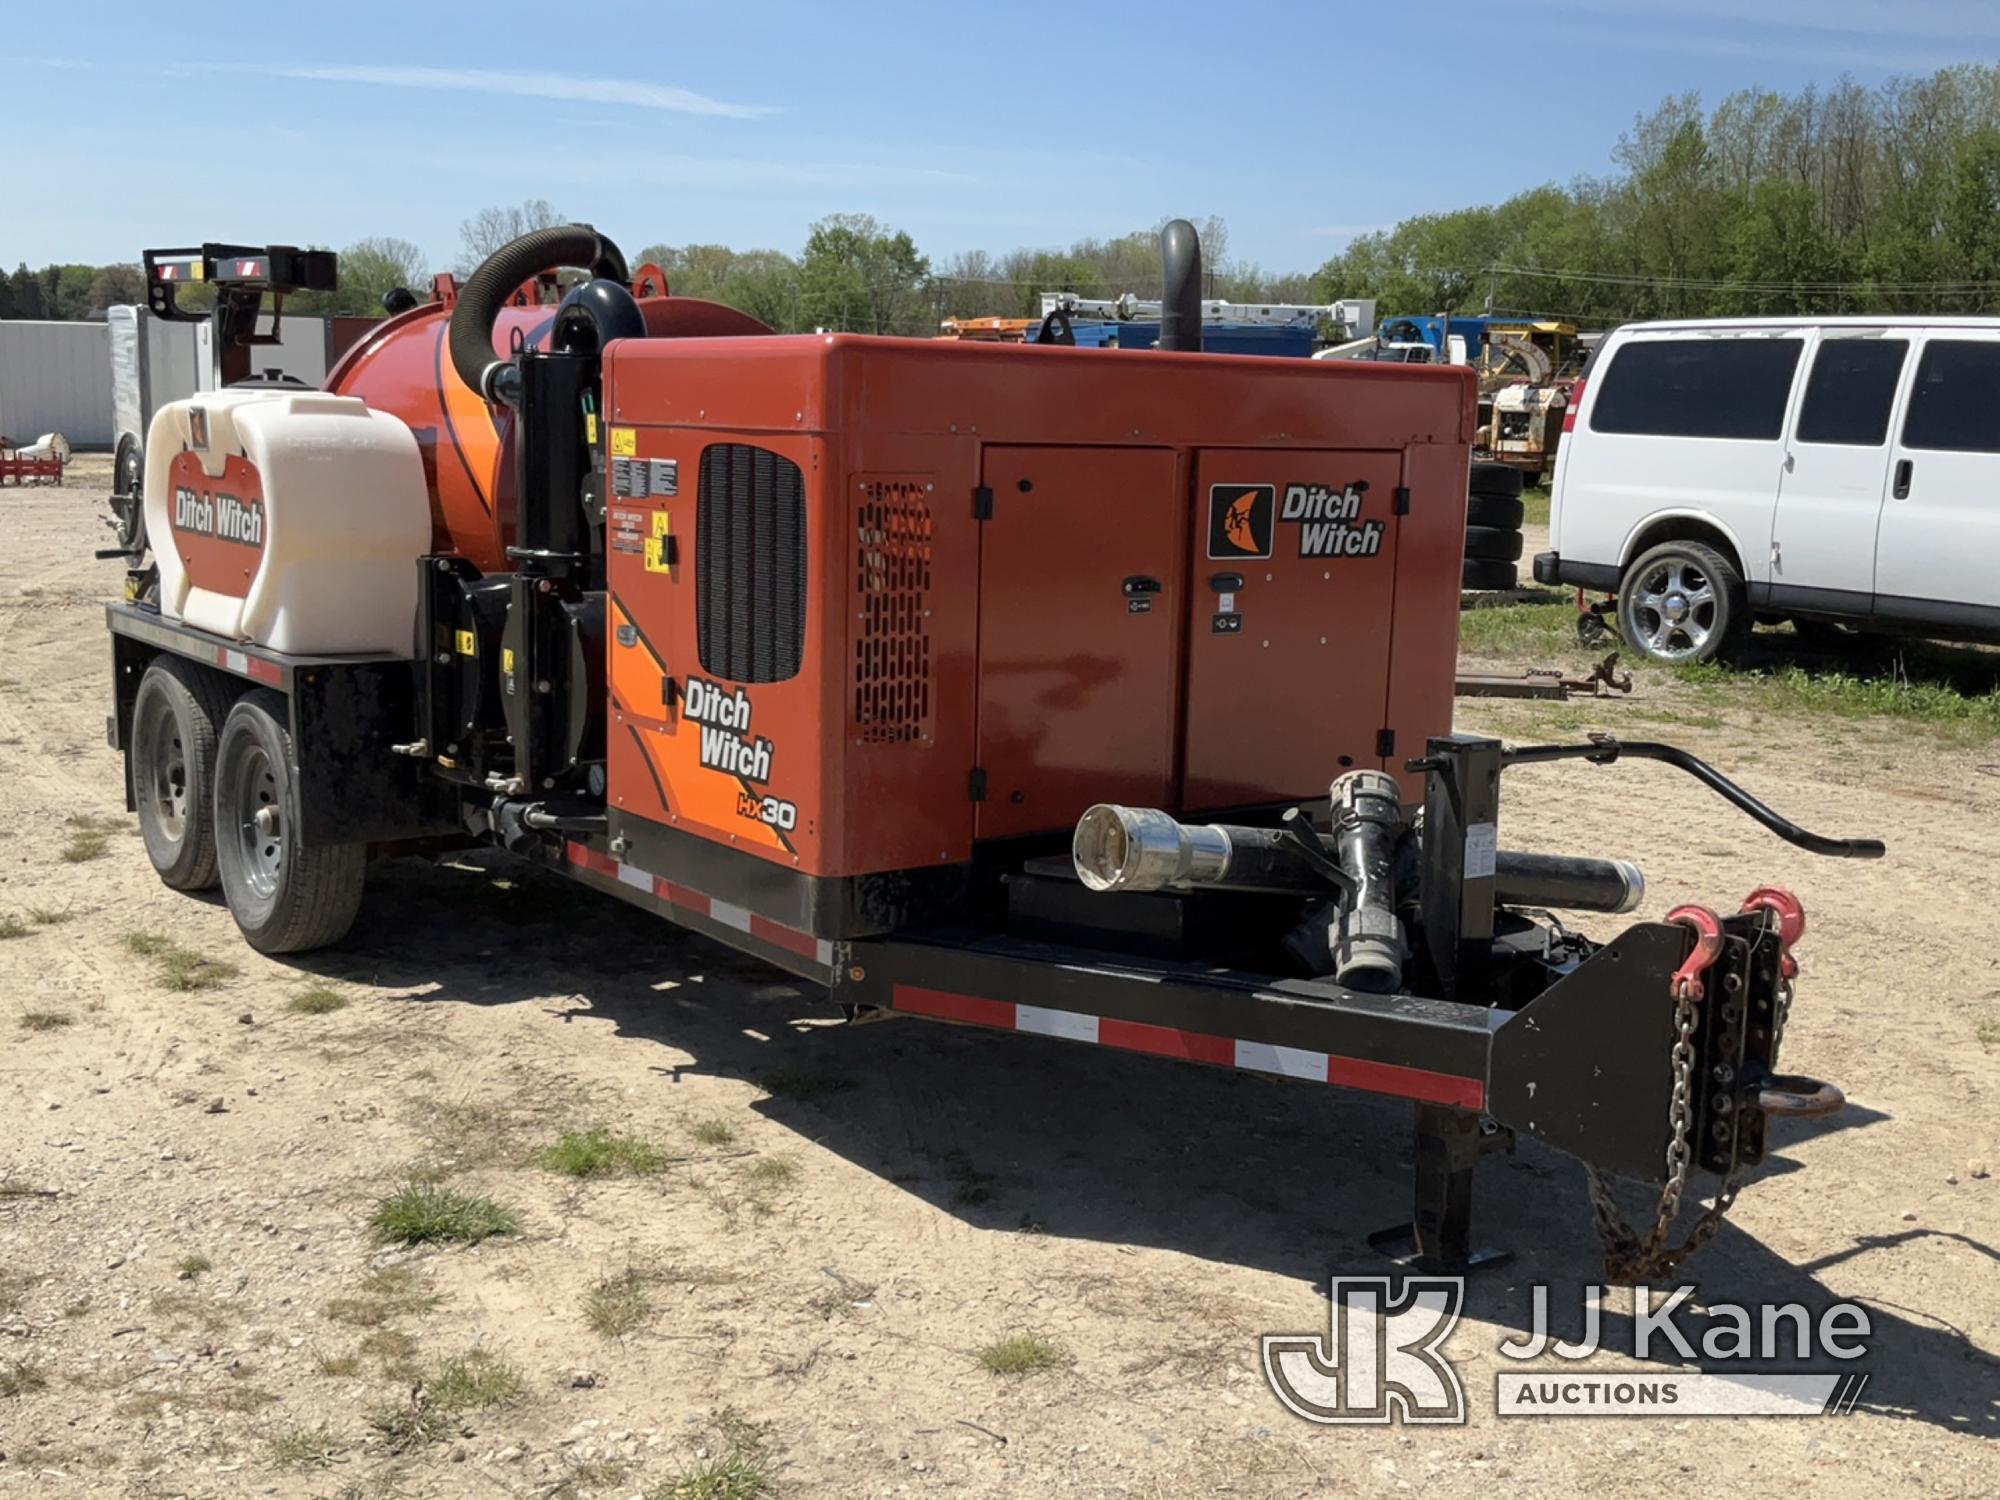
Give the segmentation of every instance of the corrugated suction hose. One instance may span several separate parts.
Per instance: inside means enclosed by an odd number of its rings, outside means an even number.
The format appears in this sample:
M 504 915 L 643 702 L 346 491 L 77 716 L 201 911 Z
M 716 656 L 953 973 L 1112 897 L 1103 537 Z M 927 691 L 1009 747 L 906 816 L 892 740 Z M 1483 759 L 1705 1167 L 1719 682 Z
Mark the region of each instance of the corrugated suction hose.
M 593 275 L 622 283 L 630 280 L 625 256 L 613 242 L 588 225 L 566 225 L 531 231 L 494 252 L 473 272 L 460 292 L 450 319 L 448 343 L 453 366 L 463 381 L 489 401 L 506 399 L 507 391 L 494 388 L 500 372 L 512 366 L 494 355 L 493 328 L 501 308 L 524 281 L 543 272 L 563 267 L 589 267 Z

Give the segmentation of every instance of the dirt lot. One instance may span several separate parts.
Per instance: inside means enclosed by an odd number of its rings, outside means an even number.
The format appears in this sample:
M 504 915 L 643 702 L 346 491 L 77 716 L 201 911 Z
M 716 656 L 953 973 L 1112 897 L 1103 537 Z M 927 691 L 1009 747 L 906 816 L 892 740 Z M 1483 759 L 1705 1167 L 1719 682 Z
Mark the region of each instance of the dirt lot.
M 1728 904 L 1766 880 L 1793 885 L 1813 913 L 1787 1062 L 1843 1084 L 1854 1107 L 1820 1129 L 1780 1122 L 1774 1152 L 1694 1271 L 1708 1300 L 1857 1298 L 1875 1318 L 1863 1407 L 1842 1420 L 1517 1421 L 1493 1416 L 1495 1345 L 1526 1322 L 1530 1282 L 1553 1282 L 1560 1303 L 1599 1270 L 1578 1168 L 1532 1144 L 1481 1169 L 1483 1232 L 1519 1257 L 1475 1281 L 1453 1342 L 1473 1408 L 1467 1428 L 1318 1429 L 1287 1416 L 1260 1381 L 1256 1336 L 1324 1327 L 1326 1275 L 1380 1273 L 1364 1235 L 1406 1212 L 1407 1112 L 1387 1102 L 1060 1043 L 912 1023 L 846 1028 L 822 998 L 724 950 L 497 859 L 378 864 L 354 939 L 296 966 L 250 954 L 219 903 L 168 893 L 148 870 L 103 733 L 108 651 L 97 609 L 120 575 L 88 554 L 100 544 L 101 465 L 64 490 L 0 491 L 0 818 L 11 831 L 1 869 L 0 1043 L 0 1494 L 626 1497 L 734 1460 L 787 1495 L 1161 1496 L 1710 1494 L 1809 1487 L 1823 1498 L 2000 1493 L 2000 1175 L 2000 967 L 1993 922 L 2000 854 L 2000 746 L 1941 751 L 1907 723 L 1756 721 L 1649 678 L 1631 700 L 1563 707 L 1462 703 L 1466 724 L 1530 739 L 1596 725 L 1678 739 L 1818 828 L 1886 836 L 1886 862 L 1831 863 L 1794 852 L 1663 767 L 1533 768 L 1508 777 L 1508 843 L 1635 858 L 1653 881 L 1647 916 L 1685 898 Z M 385 1249 L 368 1228 L 378 1203 L 411 1177 L 496 1199 L 519 1227 L 472 1248 Z M 642 1139 L 665 1155 L 634 1174 L 574 1180 L 533 1161 L 561 1132 L 597 1126 Z M 983 1369 L 979 1351 L 1019 1333 L 1056 1346 L 1051 1367 L 1012 1376 Z M 462 1392 L 448 1421 L 411 1397 L 445 1374 Z

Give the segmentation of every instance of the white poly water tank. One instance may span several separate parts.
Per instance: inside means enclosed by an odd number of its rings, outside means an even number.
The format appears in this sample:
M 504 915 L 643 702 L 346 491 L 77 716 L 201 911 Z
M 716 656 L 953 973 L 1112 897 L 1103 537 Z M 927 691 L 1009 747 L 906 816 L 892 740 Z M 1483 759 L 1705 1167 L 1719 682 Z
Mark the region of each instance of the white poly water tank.
M 145 522 L 160 569 L 161 614 L 224 638 L 257 643 L 291 655 L 412 654 L 416 640 L 417 558 L 431 548 L 431 519 L 421 458 L 415 438 L 403 422 L 356 399 L 311 390 L 223 390 L 161 407 L 146 439 Z

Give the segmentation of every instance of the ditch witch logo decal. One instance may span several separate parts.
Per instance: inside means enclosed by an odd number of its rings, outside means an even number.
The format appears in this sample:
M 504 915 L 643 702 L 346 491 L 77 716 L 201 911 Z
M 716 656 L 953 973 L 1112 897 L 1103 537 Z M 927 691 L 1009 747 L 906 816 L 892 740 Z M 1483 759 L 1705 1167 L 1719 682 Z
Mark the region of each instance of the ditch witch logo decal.
M 1378 557 L 1387 530 L 1383 521 L 1360 517 L 1367 483 L 1358 482 L 1336 490 L 1324 485 L 1287 484 L 1280 502 L 1275 484 L 1215 484 L 1210 489 L 1207 557 L 1211 560 L 1257 560 L 1273 556 L 1277 522 L 1295 524 L 1299 541 L 1297 556 L 1308 558 Z
M 773 755 L 773 742 L 761 735 L 745 738 L 751 722 L 752 704 L 741 688 L 731 690 L 698 678 L 688 679 L 683 710 L 685 717 L 699 726 L 699 764 L 719 770 L 759 785 L 770 781 Z

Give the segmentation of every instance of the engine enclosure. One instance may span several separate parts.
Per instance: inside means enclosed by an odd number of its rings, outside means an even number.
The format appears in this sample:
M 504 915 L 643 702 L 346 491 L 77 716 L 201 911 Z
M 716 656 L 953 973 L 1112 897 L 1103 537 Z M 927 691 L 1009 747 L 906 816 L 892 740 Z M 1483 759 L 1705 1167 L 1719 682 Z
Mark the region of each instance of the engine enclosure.
M 815 335 L 621 340 L 606 351 L 608 812 L 629 864 L 827 938 L 893 926 L 938 875 L 999 843 L 1063 839 L 1087 805 L 1108 800 L 1202 815 L 1325 797 L 1329 770 L 1382 768 L 1419 799 L 1402 760 L 1450 729 L 1474 378 L 1464 369 Z

